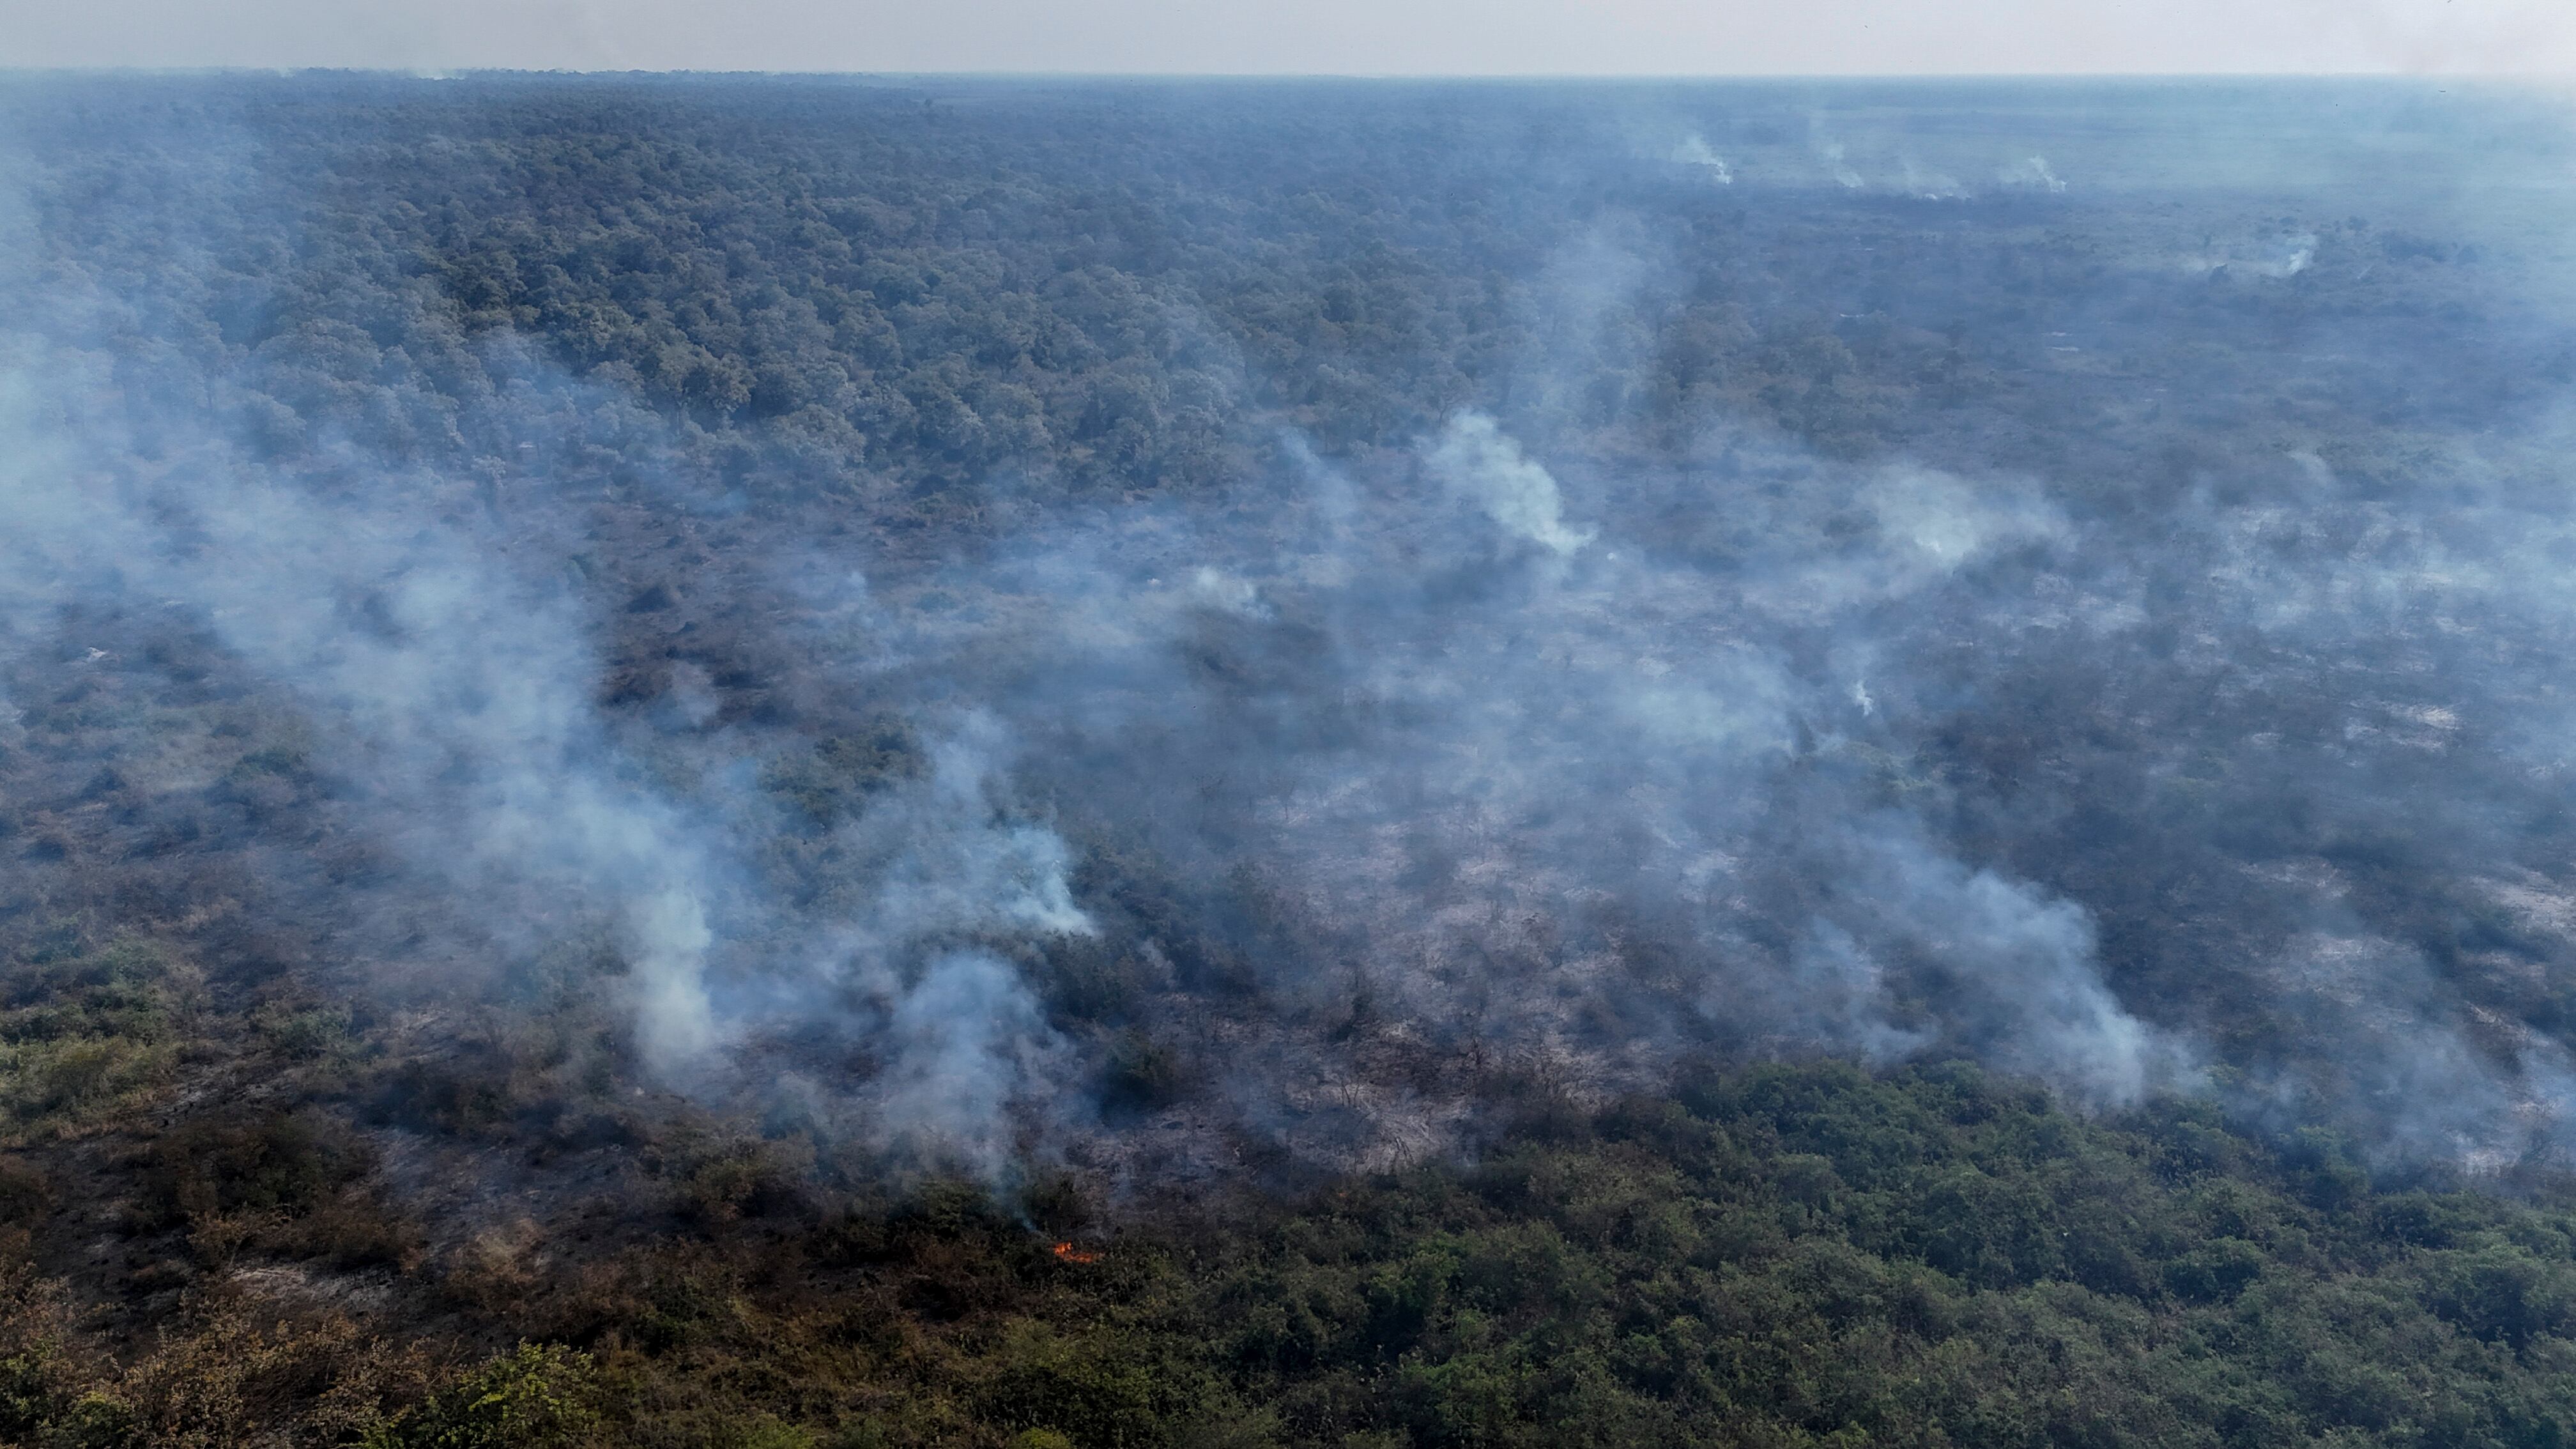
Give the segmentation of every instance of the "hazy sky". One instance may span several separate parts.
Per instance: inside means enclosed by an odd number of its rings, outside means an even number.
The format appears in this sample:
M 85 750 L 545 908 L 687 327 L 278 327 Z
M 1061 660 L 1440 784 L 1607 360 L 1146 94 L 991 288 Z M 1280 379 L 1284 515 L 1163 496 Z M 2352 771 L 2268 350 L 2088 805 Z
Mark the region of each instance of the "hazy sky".
M 1436 74 L 1585 74 L 2271 72 L 2576 73 L 2576 0 L 1591 0 L 1316 0 L 1261 4 L 1211 0 L 0 0 L 0 66 L 179 66 L 660 69 Z

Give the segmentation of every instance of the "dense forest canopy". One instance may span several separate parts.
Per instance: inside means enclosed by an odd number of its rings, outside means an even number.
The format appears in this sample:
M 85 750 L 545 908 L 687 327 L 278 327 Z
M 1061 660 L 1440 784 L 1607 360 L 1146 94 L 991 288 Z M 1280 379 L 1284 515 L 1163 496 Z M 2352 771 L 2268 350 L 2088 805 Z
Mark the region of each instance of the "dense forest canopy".
M 2576 379 L 2575 130 L 2550 96 L 2393 83 L 1440 84 L 310 75 L 8 78 L 0 87 L 0 1135 L 7 1281 L 0 1440 L 45 1443 L 1565 1443 L 2560 1443 L 2575 1430 L 2576 1276 L 2561 1199 L 2576 1127 L 2567 396 Z

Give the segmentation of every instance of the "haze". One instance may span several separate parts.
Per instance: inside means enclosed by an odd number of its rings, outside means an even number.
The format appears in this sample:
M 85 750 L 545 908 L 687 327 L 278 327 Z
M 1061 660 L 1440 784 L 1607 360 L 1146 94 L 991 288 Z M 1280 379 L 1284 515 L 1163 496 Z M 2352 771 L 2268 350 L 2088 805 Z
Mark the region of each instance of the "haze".
M 1542 75 L 2181 74 L 2565 74 L 2576 69 L 2576 26 L 2562 6 L 2518 0 L 2395 0 L 2364 6 L 2297 0 L 2063 4 L 2018 0 L 1940 6 L 1909 0 L 1833 0 L 1793 7 L 1744 3 L 1409 0 L 1324 0 L 1292 7 L 1172 0 L 1079 4 L 994 0 L 939 5 L 773 0 L 718 6 L 671 0 L 468 0 L 351 4 L 341 0 L 108 0 L 80 7 L 10 0 L 0 6 L 0 66 L 26 67 L 478 68 L 1173 74 Z
M 0 5 L 0 1268 L 0 1447 L 453 1449 L 2569 1449 L 2576 1432 L 2576 133 L 2567 24 L 2530 4 L 1793 7 L 1095 4 L 251 4 Z

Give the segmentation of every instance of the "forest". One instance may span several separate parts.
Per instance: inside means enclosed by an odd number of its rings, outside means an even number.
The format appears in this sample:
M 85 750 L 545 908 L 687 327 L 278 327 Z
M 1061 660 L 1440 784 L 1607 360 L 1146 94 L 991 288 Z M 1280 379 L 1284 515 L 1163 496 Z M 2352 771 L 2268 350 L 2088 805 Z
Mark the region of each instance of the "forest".
M 702 1446 L 2227 1445 L 2568 1445 L 2576 1426 L 2576 769 L 2571 740 L 2576 117 L 2545 93 L 2393 82 L 1417 83 L 309 73 L 0 77 L 0 1312 L 0 1444 Z

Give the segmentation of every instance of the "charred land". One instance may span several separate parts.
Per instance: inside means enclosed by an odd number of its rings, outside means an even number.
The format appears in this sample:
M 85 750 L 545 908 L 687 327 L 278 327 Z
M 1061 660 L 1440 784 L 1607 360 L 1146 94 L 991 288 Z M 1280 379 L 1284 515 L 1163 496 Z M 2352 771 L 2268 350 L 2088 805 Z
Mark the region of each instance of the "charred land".
M 0 1444 L 845 1445 L 2566 1445 L 2576 1429 L 2576 591 L 2576 113 L 2544 94 L 2392 83 L 1488 84 L 313 74 L 0 78 L 0 1331 Z

